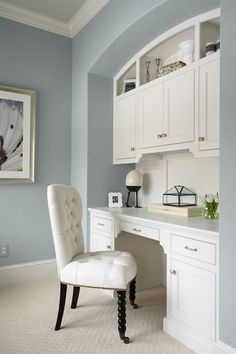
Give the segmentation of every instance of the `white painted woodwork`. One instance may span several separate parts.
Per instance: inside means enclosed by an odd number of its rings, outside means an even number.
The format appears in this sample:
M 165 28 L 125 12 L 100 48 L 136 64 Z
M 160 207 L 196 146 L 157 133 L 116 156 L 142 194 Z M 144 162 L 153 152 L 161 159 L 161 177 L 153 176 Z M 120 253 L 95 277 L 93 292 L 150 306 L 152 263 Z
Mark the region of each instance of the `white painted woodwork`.
M 161 136 L 164 130 L 164 91 L 163 82 L 154 86 L 147 88 L 139 93 L 138 97 L 139 105 L 139 147 L 143 148 L 153 146 L 157 146 L 162 144 Z
M 170 317 L 174 320 L 182 324 L 188 328 L 194 331 L 204 338 L 214 341 L 215 339 L 215 308 L 216 304 L 215 283 L 215 274 L 208 271 L 171 258 L 170 269 L 170 295 Z
M 132 94 L 127 96 L 123 97 L 116 101 L 114 127 L 115 131 L 114 135 L 115 139 L 115 159 L 124 159 L 135 158 L 136 154 L 136 94 Z
M 179 73 L 175 77 L 141 91 L 138 96 L 139 102 L 139 147 L 143 148 L 162 145 L 180 143 L 191 141 L 194 139 L 194 114 L 195 110 L 194 77 L 194 70 L 188 71 L 190 72 Z
M 172 253 L 176 253 L 184 256 L 204 262 L 212 264 L 216 264 L 216 248 L 214 244 L 201 241 L 173 234 L 171 236 L 171 251 Z
M 219 156 L 219 70 L 213 60 L 220 57 L 218 52 L 208 57 L 204 57 L 204 49 L 206 42 L 218 36 L 220 27 L 220 10 L 216 9 L 188 20 L 166 32 L 150 43 L 129 61 L 114 78 L 114 114 L 113 163 L 137 163 L 142 155 L 147 154 L 187 150 L 194 153 L 194 157 L 208 157 Z M 160 57 L 165 60 L 167 56 L 177 53 L 178 41 L 194 39 L 195 43 L 194 52 L 194 62 L 176 71 L 156 79 L 155 57 Z M 136 89 L 122 95 L 122 85 L 123 79 L 134 75 L 135 68 Z M 136 104 L 137 108 L 132 107 L 131 112 L 132 117 L 128 122 L 128 127 L 125 127 L 124 121 L 127 121 L 127 109 L 133 104 L 124 101 L 132 101 L 131 95 L 137 96 Z M 150 82 L 147 83 L 145 61 L 150 59 Z M 138 147 L 135 143 L 138 130 Z M 128 143 L 130 135 L 132 143 Z M 136 147 L 131 152 L 130 147 Z M 134 127 L 130 129 L 130 124 Z M 121 102 L 121 98 L 125 100 Z
M 219 59 L 200 65 L 199 70 L 199 129 L 199 134 L 198 138 L 203 138 L 204 140 L 199 142 L 199 150 L 215 149 L 219 148 L 219 103 L 220 99 L 219 92 Z
M 25 0 L 25 1 L 12 0 L 10 1 L 0 1 L 0 16 L 15 21 L 61 35 L 72 38 L 96 15 L 108 2 L 108 0 L 88 0 L 84 1 L 82 0 L 66 2 L 64 0 L 38 1 Z
M 107 246 L 116 249 L 126 250 L 130 252 L 134 251 L 134 255 L 138 257 L 139 263 L 138 268 L 141 269 L 141 275 L 146 286 L 152 286 L 161 281 L 162 277 L 160 271 L 162 256 L 155 245 L 156 242 L 162 246 L 166 255 L 166 263 L 167 275 L 166 279 L 167 289 L 167 314 L 163 322 L 164 330 L 199 354 L 213 353 L 214 347 L 216 343 L 217 311 L 218 261 L 218 243 L 219 237 L 217 221 L 206 220 L 201 217 L 184 218 L 148 212 L 147 208 L 138 209 L 134 208 L 98 208 L 89 210 L 92 218 L 111 219 L 115 226 L 109 236 L 98 233 L 91 222 L 91 240 L 92 250 L 106 250 Z M 155 267 L 150 268 L 152 256 L 155 263 Z M 186 246 L 193 249 L 197 248 L 197 252 L 185 248 Z M 151 243 L 151 251 L 148 247 L 149 242 Z M 155 258 L 160 256 L 159 263 Z M 145 274 L 145 269 L 151 272 Z
M 164 132 L 167 136 L 162 139 L 164 144 L 171 144 L 192 141 L 194 138 L 194 115 L 195 109 L 194 74 L 194 70 L 180 74 L 172 79 L 166 80 L 164 83 Z
M 91 241 L 91 251 L 107 251 L 112 249 L 112 239 L 109 237 L 99 233 L 93 232 L 93 235 Z
M 125 222 L 121 222 L 121 230 L 125 231 L 126 232 L 131 233 L 142 236 L 147 237 L 154 240 L 159 241 L 160 239 L 159 230 L 157 229 L 152 228 L 148 227 L 138 224 L 129 223 Z
M 92 224 L 93 228 L 97 229 L 104 232 L 111 233 L 112 231 L 112 220 L 105 218 L 93 216 L 92 219 Z

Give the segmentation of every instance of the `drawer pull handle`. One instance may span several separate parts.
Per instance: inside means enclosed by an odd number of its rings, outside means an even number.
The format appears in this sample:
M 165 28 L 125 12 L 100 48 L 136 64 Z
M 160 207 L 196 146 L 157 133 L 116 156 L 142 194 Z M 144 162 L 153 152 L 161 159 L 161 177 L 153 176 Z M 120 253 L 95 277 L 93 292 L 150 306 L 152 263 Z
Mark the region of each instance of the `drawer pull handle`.
M 176 275 L 176 270 L 171 269 L 170 272 L 171 275 Z
M 162 138 L 162 134 L 158 134 L 157 137 L 158 139 Z
M 167 136 L 167 134 L 165 132 L 163 135 L 162 133 L 162 138 L 168 137 Z
M 197 248 L 192 248 L 188 246 L 185 246 L 185 249 L 190 251 L 197 252 Z
M 142 230 L 141 229 L 133 228 L 133 231 L 138 232 L 142 232 Z
M 102 223 L 98 222 L 99 227 L 100 226 L 104 226 L 104 223 Z
M 111 247 L 110 245 L 106 245 L 106 249 L 109 249 L 110 251 Z
M 203 137 L 199 137 L 198 140 L 200 142 L 202 142 L 206 139 Z

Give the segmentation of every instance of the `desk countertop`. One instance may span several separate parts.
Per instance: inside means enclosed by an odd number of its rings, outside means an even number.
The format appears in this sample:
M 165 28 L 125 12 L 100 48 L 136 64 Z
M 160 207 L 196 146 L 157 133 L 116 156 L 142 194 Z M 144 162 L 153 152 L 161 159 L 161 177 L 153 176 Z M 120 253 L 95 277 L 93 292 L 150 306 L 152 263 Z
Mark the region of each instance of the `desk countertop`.
M 114 216 L 118 218 L 131 218 L 131 217 L 139 219 L 143 219 L 162 224 L 171 224 L 172 226 L 183 227 L 188 229 L 192 229 L 205 232 L 211 233 L 218 236 L 219 232 L 219 224 L 218 220 L 207 220 L 200 216 L 196 217 L 192 217 L 186 218 L 188 217 L 166 215 L 160 214 L 153 212 L 148 211 L 148 208 L 110 208 L 104 207 L 102 208 L 89 208 L 90 211 L 94 211 L 107 212 Z

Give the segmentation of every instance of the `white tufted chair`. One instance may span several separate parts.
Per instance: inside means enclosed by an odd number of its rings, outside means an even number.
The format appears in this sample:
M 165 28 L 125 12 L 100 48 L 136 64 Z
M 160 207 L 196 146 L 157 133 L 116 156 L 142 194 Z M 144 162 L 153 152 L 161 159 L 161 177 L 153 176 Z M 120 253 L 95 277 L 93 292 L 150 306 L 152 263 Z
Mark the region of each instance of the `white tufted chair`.
M 130 284 L 130 291 L 129 296 L 131 305 L 135 308 L 139 307 L 135 303 L 135 289 L 136 285 L 135 280 L 137 269 L 136 261 L 130 253 L 121 251 L 105 251 L 84 253 L 83 234 L 81 225 L 82 215 L 82 204 L 79 192 L 75 188 L 64 185 L 58 185 L 54 184 L 49 186 L 47 190 L 48 205 L 53 236 L 60 284 L 60 296 L 58 313 L 55 330 L 60 330 L 63 315 L 66 297 L 67 285 L 73 285 L 73 292 L 71 308 L 76 308 L 80 289 L 81 286 L 117 290 L 118 296 L 118 330 L 121 338 L 125 343 L 129 343 L 129 338 L 125 336 L 126 326 L 126 289 Z

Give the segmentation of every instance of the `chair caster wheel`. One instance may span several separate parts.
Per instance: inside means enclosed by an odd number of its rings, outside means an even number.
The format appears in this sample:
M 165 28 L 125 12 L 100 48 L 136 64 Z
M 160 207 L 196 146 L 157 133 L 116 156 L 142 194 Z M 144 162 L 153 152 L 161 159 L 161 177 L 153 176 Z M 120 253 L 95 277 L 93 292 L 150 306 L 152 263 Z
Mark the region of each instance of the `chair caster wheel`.
M 123 336 L 125 337 L 121 338 L 124 342 L 124 344 L 129 344 L 130 340 L 129 342 L 129 337 Z
M 138 304 L 134 303 L 134 301 L 130 301 L 131 306 L 135 309 L 139 308 Z

